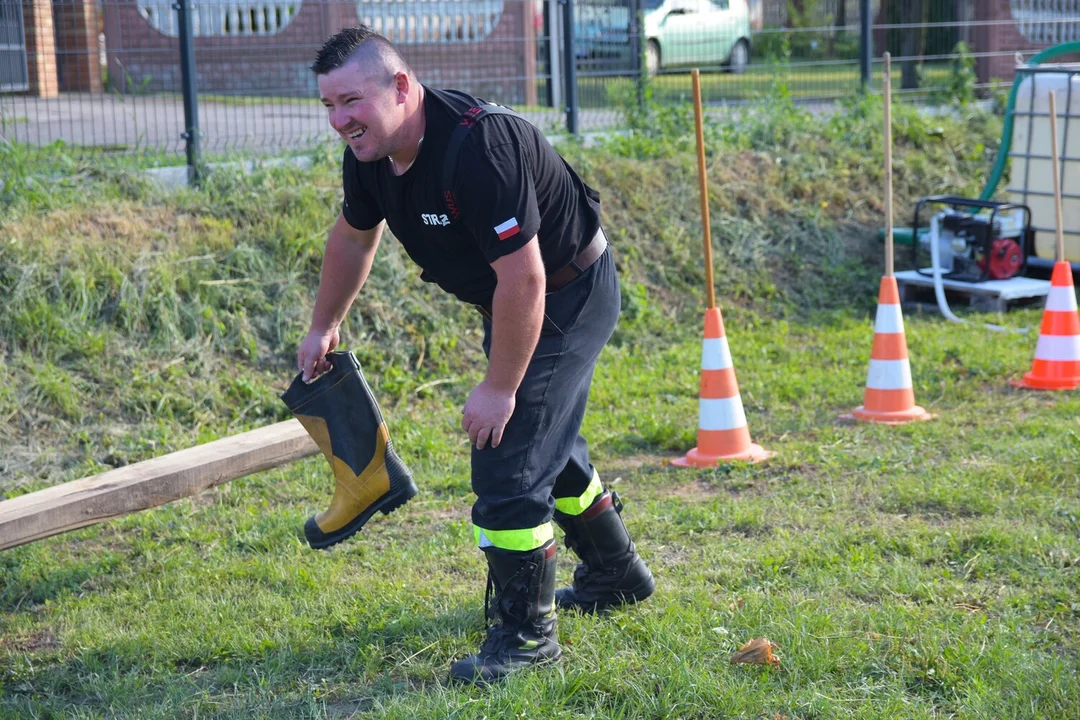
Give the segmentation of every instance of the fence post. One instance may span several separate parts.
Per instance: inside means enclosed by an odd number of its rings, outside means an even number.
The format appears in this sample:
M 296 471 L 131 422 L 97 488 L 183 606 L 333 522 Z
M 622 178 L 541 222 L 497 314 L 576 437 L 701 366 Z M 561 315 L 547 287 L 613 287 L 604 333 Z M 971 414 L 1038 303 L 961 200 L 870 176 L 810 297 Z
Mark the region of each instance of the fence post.
M 860 0 L 860 39 L 859 48 L 861 79 L 861 89 L 868 92 L 871 88 L 871 74 L 873 51 L 872 22 L 872 5 L 871 0 Z
M 200 152 L 196 71 L 191 13 L 191 5 L 194 0 L 178 0 L 172 5 L 178 14 L 179 45 L 181 66 L 181 78 L 185 123 L 185 131 L 181 136 L 186 140 L 186 154 L 189 184 L 197 185 L 200 179 Z
M 564 95 L 566 104 L 565 108 L 568 132 L 573 135 L 578 135 L 578 99 L 574 25 L 573 20 L 574 0 L 559 0 L 563 7 L 563 29 L 565 82 Z
M 629 0 L 632 8 L 632 24 L 633 40 L 631 44 L 633 59 L 633 68 L 635 72 L 635 79 L 638 108 L 644 111 L 646 104 L 646 84 L 648 79 L 644 61 L 643 62 L 644 17 L 643 3 L 639 0 Z

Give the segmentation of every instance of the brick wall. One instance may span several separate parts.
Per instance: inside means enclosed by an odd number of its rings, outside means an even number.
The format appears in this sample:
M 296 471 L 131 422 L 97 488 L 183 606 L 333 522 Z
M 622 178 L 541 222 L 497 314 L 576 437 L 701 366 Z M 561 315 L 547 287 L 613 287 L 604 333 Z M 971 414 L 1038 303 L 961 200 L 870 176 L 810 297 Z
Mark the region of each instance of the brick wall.
M 1011 81 L 1015 75 L 1015 52 L 1019 51 L 1028 56 L 1050 45 L 1033 43 L 1022 35 L 1011 22 L 993 25 L 979 25 L 973 31 L 974 48 L 981 53 L 1000 53 L 995 55 L 977 58 L 976 71 L 980 82 L 988 82 L 993 79 Z M 993 21 L 1012 20 L 1012 15 L 1009 0 L 982 0 L 976 3 L 975 12 L 975 21 Z
M 23 6 L 24 24 L 26 43 L 29 89 L 30 94 L 42 97 L 54 97 L 58 95 L 59 89 L 51 0 L 25 0 Z
M 93 0 L 54 0 L 53 5 L 53 16 L 57 46 L 57 59 L 60 90 L 100 93 L 102 89 L 97 6 Z
M 305 1 L 286 28 L 271 37 L 195 37 L 198 92 L 312 96 L 317 93 L 317 81 L 308 68 L 321 43 L 338 29 L 358 24 L 355 3 Z M 534 73 L 534 62 L 525 62 L 532 25 L 524 9 L 532 3 L 510 0 L 505 3 L 499 23 L 485 39 L 472 43 L 400 44 L 399 50 L 425 84 L 458 88 L 495 100 L 519 104 L 535 98 L 534 82 L 528 78 Z M 123 92 L 142 87 L 145 91 L 181 91 L 178 40 L 156 30 L 139 14 L 134 0 L 109 0 L 104 7 L 106 45 L 111 88 Z

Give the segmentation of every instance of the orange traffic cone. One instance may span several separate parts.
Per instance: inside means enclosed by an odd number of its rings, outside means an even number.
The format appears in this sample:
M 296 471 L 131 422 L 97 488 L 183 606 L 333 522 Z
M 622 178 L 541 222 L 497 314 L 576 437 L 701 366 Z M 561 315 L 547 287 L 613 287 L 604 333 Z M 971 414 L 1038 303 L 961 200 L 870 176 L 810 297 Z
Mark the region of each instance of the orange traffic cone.
M 858 420 L 896 425 L 914 421 L 930 419 L 934 416 L 915 404 L 907 346 L 897 284 L 894 276 L 886 275 L 881 278 L 878 305 L 875 322 L 875 332 L 863 405 L 853 411 L 852 416 Z
M 1070 262 L 1059 261 L 1055 263 L 1032 368 L 1021 380 L 1011 381 L 1013 386 L 1043 390 L 1065 390 L 1080 387 L 1080 324 Z
M 699 403 L 698 445 L 672 464 L 681 467 L 714 467 L 721 461 L 746 460 L 756 463 L 766 459 L 774 454 L 751 442 L 722 319 L 721 311 L 717 306 L 706 310 Z

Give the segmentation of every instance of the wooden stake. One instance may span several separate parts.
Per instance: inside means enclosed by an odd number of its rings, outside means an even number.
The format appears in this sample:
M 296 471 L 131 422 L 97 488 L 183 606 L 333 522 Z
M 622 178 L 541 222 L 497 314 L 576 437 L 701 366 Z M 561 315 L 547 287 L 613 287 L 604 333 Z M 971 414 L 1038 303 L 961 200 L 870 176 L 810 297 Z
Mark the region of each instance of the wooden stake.
M 1056 229 L 1056 258 L 1058 262 L 1065 260 L 1065 255 L 1063 233 L 1063 216 L 1060 183 L 1059 154 L 1057 126 L 1056 93 L 1051 92 L 1049 98 L 1049 113 L 1052 153 L 1052 168 Z
M 706 282 L 707 306 L 710 310 L 715 307 L 715 299 L 711 245 L 711 234 L 705 153 L 703 130 L 703 118 L 699 71 L 696 67 L 692 72 L 692 82 L 696 132 L 699 185 L 703 231 L 704 255 Z
M 892 175 L 892 141 L 891 118 L 891 53 L 885 52 L 883 58 L 883 91 L 884 113 L 884 148 L 885 170 L 884 198 L 885 218 L 885 273 L 886 277 L 892 277 L 894 273 L 893 200 Z
M 296 419 L 287 421 L 183 450 L 0 502 L 0 550 L 6 549 L 197 494 L 203 490 L 252 473 L 282 465 L 319 452 L 319 448 Z

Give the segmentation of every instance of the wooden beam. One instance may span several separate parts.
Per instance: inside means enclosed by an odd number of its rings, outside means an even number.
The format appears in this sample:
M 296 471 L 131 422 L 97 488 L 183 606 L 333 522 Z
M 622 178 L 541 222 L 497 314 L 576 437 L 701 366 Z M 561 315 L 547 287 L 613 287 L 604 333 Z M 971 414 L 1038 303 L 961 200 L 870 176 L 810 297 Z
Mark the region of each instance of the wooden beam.
M 201 491 L 249 474 L 282 465 L 320 451 L 298 420 L 290 420 L 137 463 L 0 502 L 0 550 L 6 549 L 194 495 Z

